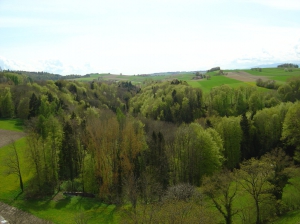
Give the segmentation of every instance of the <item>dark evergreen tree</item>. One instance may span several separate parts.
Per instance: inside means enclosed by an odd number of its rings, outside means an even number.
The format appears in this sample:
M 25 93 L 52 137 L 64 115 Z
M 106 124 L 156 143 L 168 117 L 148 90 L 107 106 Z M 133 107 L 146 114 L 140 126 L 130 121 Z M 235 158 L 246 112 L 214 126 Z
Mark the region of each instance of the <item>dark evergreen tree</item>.
M 41 103 L 40 97 L 39 99 L 35 94 L 36 93 L 33 93 L 30 99 L 29 106 L 29 112 L 28 119 L 33 118 L 31 117 L 36 117 L 38 115 L 38 111 Z
M 168 169 L 169 171 L 168 160 L 166 154 L 166 150 L 164 138 L 162 133 L 160 132 L 159 131 L 157 135 L 153 130 L 150 151 L 151 149 L 150 154 L 149 161 L 153 175 L 155 176 L 158 183 L 160 183 L 164 190 L 166 190 L 168 186 L 169 182 L 169 176 Z
M 245 113 L 242 114 L 242 120 L 241 118 L 240 125 L 242 130 L 242 134 L 241 149 L 241 158 L 242 162 L 244 160 L 250 159 L 253 155 L 252 149 L 252 145 L 250 137 L 250 125 L 247 117 Z
M 78 167 L 78 156 L 77 143 L 75 138 L 74 137 L 74 132 L 72 126 L 68 120 L 64 125 L 63 130 L 64 135 L 63 137 L 61 150 L 59 154 L 59 176 L 60 180 L 71 180 L 73 184 L 74 177 L 75 179 L 78 175 L 79 170 Z

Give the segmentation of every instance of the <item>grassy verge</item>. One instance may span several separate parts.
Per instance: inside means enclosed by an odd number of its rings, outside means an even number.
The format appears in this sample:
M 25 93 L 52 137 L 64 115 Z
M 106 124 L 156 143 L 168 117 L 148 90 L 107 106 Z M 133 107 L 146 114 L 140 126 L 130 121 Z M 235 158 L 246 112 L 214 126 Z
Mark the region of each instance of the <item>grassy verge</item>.
M 287 213 L 283 216 L 276 220 L 271 223 L 274 224 L 295 224 L 300 223 L 300 210 L 294 210 L 296 211 L 292 211 Z
M 32 214 L 44 219 L 50 220 L 55 223 L 60 224 L 70 224 L 75 223 L 75 220 L 82 218 L 92 224 L 103 223 L 119 223 L 119 216 L 115 214 L 118 214 L 116 205 L 107 205 L 96 199 L 87 198 L 83 198 L 78 196 L 70 197 L 66 197 L 59 193 L 60 195 L 57 199 L 57 197 L 40 200 L 19 200 L 15 201 L 13 205 Z
M 0 129 L 15 131 L 23 131 L 23 120 L 19 119 L 0 119 Z

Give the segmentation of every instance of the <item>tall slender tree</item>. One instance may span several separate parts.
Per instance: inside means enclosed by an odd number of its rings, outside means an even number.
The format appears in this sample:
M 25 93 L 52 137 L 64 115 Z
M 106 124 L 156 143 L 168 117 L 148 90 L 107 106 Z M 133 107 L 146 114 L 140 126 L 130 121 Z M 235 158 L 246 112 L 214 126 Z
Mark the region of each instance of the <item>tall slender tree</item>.
M 13 174 L 18 176 L 21 192 L 23 192 L 24 188 L 22 176 L 21 171 L 19 156 L 16 145 L 15 141 L 13 141 L 10 143 L 10 147 L 12 151 L 8 154 L 9 156 L 4 159 L 6 160 L 3 161 L 7 168 L 6 173 L 8 175 Z

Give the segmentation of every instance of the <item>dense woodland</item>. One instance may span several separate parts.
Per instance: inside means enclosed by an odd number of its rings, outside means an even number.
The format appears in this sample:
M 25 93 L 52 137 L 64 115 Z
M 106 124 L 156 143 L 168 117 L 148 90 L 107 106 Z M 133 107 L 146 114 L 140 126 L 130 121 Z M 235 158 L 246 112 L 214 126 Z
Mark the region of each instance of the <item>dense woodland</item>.
M 232 223 L 234 218 L 239 217 L 242 223 L 261 223 L 294 208 L 282 202 L 283 190 L 297 170 L 296 166 L 300 160 L 300 79 L 293 79 L 280 86 L 276 90 L 262 91 L 254 87 L 241 86 L 234 89 L 226 85 L 213 88 L 207 95 L 198 88 L 193 88 L 185 82 L 176 80 L 169 82 L 153 82 L 141 88 L 134 85 L 130 82 L 108 83 L 104 81 L 82 82 L 63 80 L 34 81 L 21 74 L 4 71 L 0 73 L 0 118 L 20 118 L 24 120 L 26 133 L 28 162 L 33 174 L 29 183 L 23 184 L 20 174 L 20 187 L 28 199 L 52 194 L 59 190 L 92 193 L 105 202 L 119 205 L 130 203 L 133 207 L 124 220 L 139 223 L 170 223 L 174 220 L 189 223 L 214 223 L 212 211 L 203 205 L 208 201 L 212 204 L 223 222 Z M 232 205 L 242 197 L 249 197 L 250 202 L 237 208 Z

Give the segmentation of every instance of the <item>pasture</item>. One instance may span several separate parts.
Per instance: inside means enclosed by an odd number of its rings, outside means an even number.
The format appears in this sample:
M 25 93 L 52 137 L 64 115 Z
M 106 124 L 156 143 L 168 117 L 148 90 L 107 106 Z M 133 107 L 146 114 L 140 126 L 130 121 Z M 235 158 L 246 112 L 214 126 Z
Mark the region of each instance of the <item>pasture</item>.
M 300 77 L 300 68 L 292 68 L 294 69 L 290 72 L 284 70 L 284 68 L 262 68 L 262 70 L 261 72 L 254 70 L 242 70 L 254 76 L 262 76 L 272 80 L 278 81 L 282 83 L 287 81 L 289 79 L 296 77 Z
M 220 86 L 225 84 L 231 87 L 235 88 L 239 86 L 243 85 L 247 86 L 248 84 L 241 81 L 229 78 L 225 76 L 216 76 L 212 75 L 210 80 L 205 79 L 201 80 L 191 80 L 186 82 L 193 87 L 197 88 L 201 88 L 205 94 L 206 93 L 209 92 L 213 87 Z
M 23 121 L 20 119 L 0 119 L 0 129 L 14 131 L 19 131 L 17 132 L 23 131 Z
M 93 74 L 89 77 L 85 77 L 76 79 L 78 81 L 90 81 L 95 80 L 102 81 L 113 81 L 111 82 L 120 81 L 131 81 L 133 84 L 142 86 L 153 82 L 160 81 L 171 81 L 175 79 L 181 80 L 186 82 L 193 87 L 202 89 L 204 93 L 208 92 L 214 87 L 219 86 L 224 84 L 228 85 L 233 88 L 236 88 L 240 86 L 255 86 L 255 81 L 259 78 L 267 79 L 271 78 L 267 76 L 270 74 L 267 72 L 263 73 L 263 72 L 255 74 L 255 71 L 248 70 L 254 74 L 250 74 L 247 70 L 234 70 L 229 72 L 227 76 L 221 75 L 217 75 L 218 72 L 213 72 L 207 73 L 212 77 L 208 80 L 204 78 L 205 79 L 192 80 L 195 75 L 193 72 L 179 72 L 178 74 L 160 73 L 156 75 L 146 75 L 148 76 L 140 75 L 124 75 L 102 74 Z M 274 76 L 274 80 L 276 80 L 283 82 L 292 76 L 282 76 Z
M 218 71 L 208 73 L 212 78 L 208 80 L 206 79 L 192 80 L 195 75 L 193 72 L 180 72 L 172 74 L 168 73 L 161 73 L 153 75 L 125 75 L 103 74 L 91 74 L 90 77 L 86 77 L 75 79 L 78 81 L 90 81 L 94 80 L 115 81 L 131 81 L 133 84 L 142 86 L 152 82 L 161 81 L 172 81 L 173 79 L 177 79 L 186 82 L 193 87 L 202 89 L 204 93 L 208 92 L 214 87 L 219 86 L 224 84 L 228 85 L 233 88 L 236 88 L 240 86 L 256 86 L 255 82 L 259 78 L 266 80 L 274 80 L 280 84 L 284 83 L 290 79 L 296 77 L 300 77 L 300 68 L 295 69 L 291 72 L 284 71 L 284 68 L 262 68 L 261 72 L 254 70 L 249 69 L 237 70 L 224 70 L 229 74 L 225 76 L 223 75 L 217 75 Z

